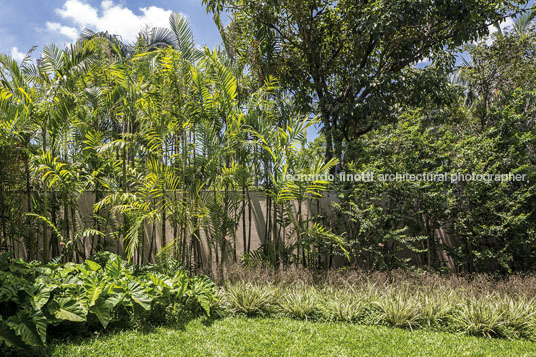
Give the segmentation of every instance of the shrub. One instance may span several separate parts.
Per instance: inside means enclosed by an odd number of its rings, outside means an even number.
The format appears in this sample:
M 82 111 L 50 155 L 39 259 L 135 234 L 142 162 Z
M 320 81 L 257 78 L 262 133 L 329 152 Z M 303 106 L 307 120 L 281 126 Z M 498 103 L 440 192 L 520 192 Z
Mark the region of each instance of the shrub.
M 364 294 L 357 293 L 357 292 L 350 289 L 343 289 L 327 288 L 322 291 L 325 298 L 325 303 L 324 305 L 328 319 L 332 320 L 350 322 L 358 322 L 363 315 L 367 306 L 367 300 Z
M 516 338 L 531 338 L 535 335 L 536 327 L 536 303 L 535 298 L 530 299 L 524 298 L 513 298 L 505 295 L 500 301 L 498 309 L 504 321 L 501 333 L 504 337 L 511 339 Z
M 18 259 L 13 259 L 7 254 L 0 255 L 0 340 L 11 346 L 24 348 L 45 346 L 47 335 L 47 327 L 64 323 L 86 323 L 97 322 L 105 329 L 110 323 L 122 321 L 128 323 L 145 319 L 158 318 L 163 307 L 175 304 L 181 304 L 209 314 L 217 299 L 215 285 L 206 277 L 189 277 L 184 270 L 177 270 L 173 275 L 155 271 L 150 267 L 138 267 L 128 264 L 112 253 L 102 253 L 80 264 L 68 263 L 62 264 L 51 263 L 44 265 L 34 262 L 28 263 Z
M 504 312 L 500 309 L 497 301 L 499 297 L 495 295 L 488 295 L 478 298 L 469 298 L 461 305 L 456 314 L 455 319 L 460 325 L 463 330 L 466 334 L 486 337 L 490 338 L 496 336 L 500 337 L 504 327 Z
M 420 292 L 417 298 L 419 303 L 423 325 L 429 328 L 436 328 L 442 325 L 448 325 L 448 320 L 458 301 L 458 297 L 454 291 L 447 292 L 443 289 L 437 292 Z

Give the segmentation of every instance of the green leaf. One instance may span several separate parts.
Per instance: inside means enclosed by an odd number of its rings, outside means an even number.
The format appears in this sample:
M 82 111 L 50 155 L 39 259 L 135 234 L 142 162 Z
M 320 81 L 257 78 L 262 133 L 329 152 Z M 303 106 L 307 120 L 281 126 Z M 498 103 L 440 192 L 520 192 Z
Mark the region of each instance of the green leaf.
M 60 299 L 54 300 L 54 304 L 49 305 L 49 312 L 57 318 L 57 319 L 77 322 L 81 322 L 86 321 L 87 312 L 85 311 L 80 303 L 72 298 L 58 298 Z
M 104 328 L 106 328 L 110 321 L 112 316 L 112 311 L 115 305 L 113 300 L 109 298 L 110 299 L 105 299 L 101 297 L 96 300 L 94 305 L 90 307 L 89 311 L 97 316 L 98 319 Z
M 32 317 L 32 321 L 34 322 L 35 326 L 37 332 L 40 337 L 43 344 L 46 342 L 46 338 L 47 320 L 46 316 L 44 315 L 42 311 L 39 311 L 34 313 Z
M 99 297 L 103 290 L 102 286 L 100 285 L 89 285 L 91 286 L 86 285 L 86 290 L 88 301 L 88 306 L 93 306 Z
M 86 278 L 84 282 L 84 286 L 86 293 L 87 302 L 87 306 L 94 306 L 95 302 L 103 292 L 106 286 L 106 282 L 101 278 L 97 274 L 93 273 Z
M 132 298 L 132 300 L 144 309 L 149 310 L 152 299 L 146 292 L 144 287 L 139 283 L 135 281 L 129 281 L 127 284 L 127 291 L 128 295 Z
M 112 293 L 106 300 L 113 305 L 111 306 L 114 307 L 123 301 L 124 295 L 123 293 Z
M 33 305 L 36 310 L 40 310 L 49 300 L 50 298 L 50 294 L 55 288 L 55 286 L 50 286 L 42 283 L 38 283 L 34 285 L 34 292 L 32 297 L 32 301 Z
M 121 260 L 120 258 L 116 256 L 115 258 L 108 261 L 105 267 L 105 270 L 107 274 L 111 277 L 115 279 L 117 279 L 121 276 L 122 266 Z
M 216 294 L 216 287 L 214 283 L 206 276 L 198 276 L 192 280 L 191 292 L 199 305 L 204 309 L 208 316 L 210 316 L 210 310 L 213 303 L 217 301 Z
M 97 271 L 102 269 L 101 265 L 95 262 L 90 260 L 86 260 L 85 263 L 88 267 L 89 269 L 93 271 Z
M 151 281 L 157 289 L 157 290 L 161 292 L 164 291 L 168 291 L 170 290 L 173 283 L 168 277 L 163 274 L 155 273 L 149 273 L 148 275 Z
M 15 331 L 8 326 L 7 322 L 2 320 L 0 315 L 0 342 L 3 341 L 9 346 L 16 346 L 22 348 L 26 347 L 26 345 L 21 338 L 21 337 L 16 334 Z
M 46 341 L 46 333 L 47 321 L 45 316 L 41 311 L 33 312 L 33 313 L 27 310 L 22 310 L 16 315 L 9 318 L 6 323 L 22 340 L 26 345 L 33 346 L 43 346 Z

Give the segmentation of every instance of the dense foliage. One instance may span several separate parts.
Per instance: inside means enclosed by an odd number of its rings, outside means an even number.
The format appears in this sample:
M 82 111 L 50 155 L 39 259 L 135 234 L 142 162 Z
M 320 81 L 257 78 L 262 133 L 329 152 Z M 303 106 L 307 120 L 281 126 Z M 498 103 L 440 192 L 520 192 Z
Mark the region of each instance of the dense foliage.
M 349 2 L 306 1 L 302 2 L 205 1 L 222 32 L 223 48 L 196 48 L 188 22 L 176 13 L 170 17 L 170 29 L 144 29 L 134 44 L 122 43 L 116 36 L 85 30 L 77 42 L 64 49 L 48 44 L 34 63 L 30 54 L 19 63 L 8 56 L 0 55 L 0 250 L 12 251 L 28 260 L 81 262 L 100 251 L 108 249 L 137 264 L 176 258 L 189 272 L 203 271 L 223 281 L 225 267 L 232 263 L 276 267 L 297 265 L 319 270 L 344 265 L 368 269 L 419 268 L 444 271 L 505 273 L 534 270 L 536 228 L 534 60 L 536 37 L 530 11 L 517 18 L 513 27 L 487 37 L 489 21 L 498 21 L 506 14 L 516 16 L 523 1 L 463 1 L 450 2 L 432 1 Z M 523 174 L 524 180 L 513 182 L 463 180 L 351 182 L 325 179 L 325 174 L 342 172 L 353 175 L 368 172 L 376 174 Z M 469 40 L 462 63 L 455 67 L 454 50 Z M 324 129 L 314 143 L 307 143 L 306 136 L 319 124 Z M 234 18 L 225 29 L 218 16 L 226 8 Z M 299 174 L 317 178 L 300 181 Z M 334 208 L 325 206 L 335 200 Z
M 489 337 L 536 339 L 535 278 L 510 274 L 536 271 L 536 34 L 533 13 L 522 8 L 528 1 L 451 0 L 447 1 L 204 0 L 222 34 L 222 48 L 197 48 L 188 22 L 179 14 L 170 15 L 169 28 L 142 29 L 134 44 L 124 43 L 115 35 L 84 30 L 77 41 L 62 50 L 53 44 L 45 46 L 34 62 L 32 49 L 21 62 L 0 54 L 0 252 L 0 314 L 0 352 L 43 347 L 57 331 L 80 327 L 89 331 L 177 320 L 187 314 L 268 316 L 446 331 Z M 320 277 L 323 283 L 271 281 L 280 271 Z M 472 282 L 449 288 L 450 280 L 430 272 L 471 273 Z M 511 278 L 482 289 L 479 272 Z M 246 266 L 247 279 L 232 280 L 233 269 Z M 500 28 L 505 15 L 515 17 L 512 28 Z M 326 283 L 341 266 L 345 279 Z M 319 125 L 322 130 L 312 143 L 306 139 Z M 228 26 L 222 26 L 221 13 L 233 16 Z M 254 275 L 255 269 L 268 273 L 268 279 Z M 396 268 L 411 274 L 400 278 Z M 499 28 L 489 36 L 491 22 Z M 385 279 L 373 280 L 383 270 Z
M 168 264 L 168 270 L 151 266 L 135 266 L 122 261 L 117 255 L 107 252 L 96 255 L 82 264 L 66 263 L 68 264 L 28 262 L 13 258 L 7 253 L 0 255 L 0 340 L 10 346 L 23 348 L 44 346 L 47 340 L 47 327 L 72 322 L 81 324 L 100 325 L 104 328 L 119 321 L 127 322 L 150 318 L 151 314 L 158 314 L 159 310 L 179 305 L 194 311 L 203 311 L 208 315 L 217 300 L 215 284 L 205 276 L 190 278 L 184 270 Z
M 455 271 L 489 271 L 502 273 L 533 270 L 536 238 L 536 185 L 535 156 L 536 139 L 534 76 L 533 65 L 528 63 L 534 49 L 534 32 L 519 34 L 513 32 L 499 35 L 493 43 L 471 46 L 468 53 L 474 60 L 473 64 L 466 63 L 459 70 L 464 92 L 459 101 L 471 98 L 470 105 L 460 103 L 445 107 L 439 112 L 422 108 L 404 113 L 396 124 L 386 126 L 369 134 L 348 150 L 352 153 L 359 153 L 360 157 L 348 165 L 348 173 L 373 172 L 377 175 L 400 173 L 424 174 L 447 173 L 447 179 L 412 181 L 408 180 L 340 183 L 342 201 L 337 206 L 342 216 L 341 230 L 347 233 L 356 258 L 355 264 L 368 269 L 383 269 L 391 267 L 403 267 L 407 264 L 399 253 L 411 251 L 417 265 L 438 268 L 447 267 Z M 475 180 L 461 180 L 456 176 L 478 174 L 504 174 L 525 175 L 522 181 Z
M 325 228 L 316 225 L 313 232 L 291 204 L 294 199 L 318 199 L 328 183 L 317 181 L 298 185 L 284 179 L 286 173 L 321 174 L 335 165 L 335 159 L 325 164 L 322 158 L 297 159 L 299 148 L 305 145 L 306 132 L 316 121 L 300 115 L 277 99 L 277 81 L 271 77 L 259 88 L 237 84 L 243 74 L 223 52 L 195 48 L 189 25 L 180 15 L 171 15 L 170 29 L 155 29 L 140 33 L 138 42 L 132 47 L 107 34 L 87 32 L 77 43 L 63 50 L 53 45 L 46 46 L 37 65 L 28 57 L 20 64 L 8 56 L 1 56 L 0 106 L 2 163 L 0 182 L 1 232 L 0 248 L 14 251 L 22 245 L 25 258 L 45 260 L 62 255 L 64 260 L 79 261 L 103 249 L 113 249 L 128 259 L 140 263 L 154 260 L 157 255 L 173 256 L 189 269 L 223 270 L 224 262 L 230 258 L 237 262 L 236 233 L 241 228 L 246 252 L 250 251 L 252 230 L 251 190 L 262 191 L 267 197 L 267 216 L 264 223 L 266 245 L 275 249 L 277 261 L 282 247 L 290 246 L 288 234 L 281 226 L 293 226 L 305 236 L 324 232 Z M 207 257 L 202 257 L 201 234 L 208 237 Z M 89 199 L 90 211 L 82 214 L 80 203 Z M 249 211 L 249 221 L 238 227 L 239 218 Z M 310 253 L 310 245 L 299 244 L 305 255 Z
M 292 93 L 296 102 L 308 111 L 318 114 L 322 118 L 326 160 L 334 156 L 342 160 L 345 155 L 342 142 L 355 139 L 384 123 L 397 118 L 404 107 L 424 102 L 441 103 L 446 99 L 443 72 L 456 59 L 444 49 L 452 50 L 465 43 L 475 41 L 488 33 L 488 25 L 501 20 L 508 14 L 515 12 L 528 1 L 485 1 L 479 0 L 445 1 L 425 0 L 421 1 L 391 0 L 380 1 L 282 0 L 257 1 L 253 0 L 203 0 L 207 7 L 218 19 L 222 10 L 233 14 L 232 22 L 222 34 L 226 50 L 241 62 L 247 64 L 259 79 L 272 74 L 280 79 L 285 89 Z M 426 59 L 436 60 L 430 68 L 416 68 L 415 64 Z

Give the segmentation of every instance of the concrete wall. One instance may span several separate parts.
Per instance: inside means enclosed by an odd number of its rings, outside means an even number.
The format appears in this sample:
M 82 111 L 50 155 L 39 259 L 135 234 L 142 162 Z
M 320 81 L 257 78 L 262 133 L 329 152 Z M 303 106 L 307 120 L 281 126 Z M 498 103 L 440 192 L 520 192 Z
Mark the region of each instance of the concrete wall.
M 241 257 L 245 251 L 244 242 L 244 222 L 246 226 L 246 242 L 250 244 L 250 251 L 258 249 L 266 239 L 266 222 L 270 219 L 267 215 L 267 198 L 262 192 L 254 191 L 250 193 L 251 203 L 251 216 L 247 205 L 245 211 L 245 216 L 239 219 L 236 231 L 235 237 L 228 237 L 232 250 L 236 246 L 237 257 Z M 176 238 L 173 225 L 168 220 L 165 225 L 166 233 L 166 244 L 163 239 L 161 222 L 145 224 L 143 241 L 138 244 L 145 246 L 143 257 L 134 256 L 136 261 L 153 262 L 156 256 L 167 244 L 171 244 Z M 317 215 L 319 210 L 329 211 L 333 200 L 329 197 L 314 201 L 308 200 L 302 203 L 301 211 L 303 219 L 307 220 Z M 79 199 L 78 206 L 79 218 L 85 222 L 86 226 L 94 226 L 91 217 L 96 196 L 92 193 L 86 192 Z M 106 238 L 100 238 L 102 248 L 119 254 L 124 254 L 125 245 L 122 239 Z M 97 237 L 85 237 L 78 240 L 77 249 L 87 257 L 91 255 L 97 244 Z M 199 231 L 200 235 L 200 244 L 202 259 L 205 264 L 211 259 L 206 227 L 202 227 Z M 24 242 L 18 241 L 8 242 L 9 248 L 13 247 L 17 257 L 27 259 Z M 34 232 L 35 236 L 39 237 L 38 242 L 39 256 L 43 257 L 43 233 L 42 228 L 43 224 L 38 224 L 38 231 Z M 21 210 L 27 210 L 25 194 L 21 193 Z M 285 234 L 290 241 L 296 240 L 289 226 Z M 64 218 L 63 208 L 59 208 L 56 213 L 59 220 Z M 298 213 L 298 202 L 293 202 L 293 209 Z M 229 251 L 228 259 L 234 255 L 233 251 Z M 72 220 L 71 212 L 68 212 L 68 219 Z M 47 258 L 52 258 L 52 251 Z M 72 231 L 69 238 L 73 238 Z M 248 235 L 251 230 L 251 236 Z
M 250 193 L 251 203 L 251 218 L 247 205 L 245 215 L 239 219 L 235 236 L 227 238 L 229 242 L 227 260 L 234 260 L 234 250 L 236 246 L 236 255 L 238 261 L 246 250 L 244 246 L 244 222 L 246 226 L 246 243 L 250 243 L 250 252 L 258 249 L 266 241 L 266 223 L 268 219 L 267 198 L 262 192 L 254 191 Z M 177 242 L 173 226 L 168 220 L 165 225 L 166 233 L 166 242 L 163 241 L 162 228 L 162 222 L 144 225 L 144 238 L 139 244 L 144 247 L 142 256 L 134 255 L 134 262 L 154 262 L 156 255 L 167 245 L 172 245 L 175 240 L 175 247 L 180 246 L 180 242 Z M 87 258 L 96 251 L 98 239 L 102 248 L 123 255 L 125 247 L 123 239 L 86 237 L 78 240 L 77 249 Z M 204 266 L 213 266 L 216 259 L 213 244 L 211 248 L 205 226 L 199 230 L 200 242 L 187 241 L 185 256 L 199 255 Z M 319 200 L 308 200 L 302 203 L 301 212 L 304 220 L 308 220 L 316 216 L 321 212 L 325 216 L 329 216 L 333 211 L 332 204 L 336 199 L 336 195 L 327 195 Z M 78 201 L 80 218 L 86 222 L 86 226 L 92 226 L 92 216 L 95 197 L 93 193 L 85 192 Z M 448 233 L 448 225 L 434 232 L 438 242 L 447 246 L 454 247 L 457 243 Z M 24 259 L 28 259 L 23 241 L 8 242 L 10 250 L 14 248 L 16 256 Z M 444 265 L 454 270 L 455 266 L 452 258 L 444 251 L 440 251 L 440 259 Z M 291 224 L 284 234 L 287 244 L 295 242 L 296 238 Z M 39 257 L 43 256 L 42 224 L 39 229 L 35 234 L 39 238 L 38 243 L 40 252 Z M 20 192 L 21 209 L 26 210 L 26 196 Z M 337 257 L 334 261 L 336 265 L 343 265 L 343 260 Z M 63 219 L 64 215 L 63 209 L 58 209 L 57 216 Z M 298 213 L 298 203 L 293 201 L 293 211 Z M 401 254 L 406 257 L 412 257 L 413 253 L 408 251 Z M 80 256 L 72 256 L 72 260 L 80 260 Z M 52 252 L 48 252 L 48 259 L 52 258 Z M 69 220 L 73 220 L 69 213 Z M 72 231 L 70 236 L 72 240 Z

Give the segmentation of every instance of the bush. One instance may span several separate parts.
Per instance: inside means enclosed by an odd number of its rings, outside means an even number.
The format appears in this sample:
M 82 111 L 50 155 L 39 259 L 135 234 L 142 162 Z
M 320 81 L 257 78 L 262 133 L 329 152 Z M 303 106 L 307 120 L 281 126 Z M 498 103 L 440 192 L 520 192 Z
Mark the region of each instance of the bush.
M 501 301 L 499 308 L 504 320 L 504 327 L 502 331 L 502 335 L 510 339 L 515 338 L 531 338 L 535 336 L 536 328 L 536 303 L 535 298 L 528 299 L 520 297 L 514 298 L 506 296 Z
M 408 328 L 412 329 L 416 327 L 420 327 L 420 322 L 422 319 L 422 311 L 418 300 L 405 290 L 397 291 L 393 290 L 388 292 L 377 300 L 374 304 L 379 309 L 379 320 L 384 323 L 391 326 L 396 327 Z
M 134 322 L 153 321 L 164 318 L 167 307 L 179 304 L 185 306 L 194 311 L 202 311 L 209 315 L 217 301 L 216 288 L 213 282 L 205 276 L 189 277 L 184 270 L 178 269 L 172 274 L 160 271 L 151 266 L 139 267 L 128 264 L 112 253 L 102 253 L 80 264 L 69 263 L 63 264 L 51 263 L 43 265 L 36 262 L 27 263 L 19 259 L 12 259 L 8 253 L 0 255 L 0 340 L 8 345 L 22 348 L 41 347 L 45 345 L 47 338 L 47 327 L 64 324 L 84 324 L 88 326 L 99 325 L 106 329 L 110 323 L 130 324 Z
M 504 326 L 503 313 L 499 308 L 499 305 L 497 301 L 498 297 L 493 295 L 477 298 L 467 299 L 456 312 L 456 321 L 459 323 L 466 334 L 479 336 L 490 337 L 500 336 Z
M 456 306 L 458 297 L 454 291 L 446 291 L 444 288 L 436 292 L 419 292 L 417 298 L 420 306 L 422 325 L 429 328 L 435 328 L 439 329 L 443 326 L 449 326 L 451 315 Z
M 324 306 L 326 317 L 329 320 L 352 322 L 358 322 L 362 318 L 368 304 L 366 296 L 350 289 L 342 289 L 326 288 L 322 290 L 322 292 L 325 301 Z

